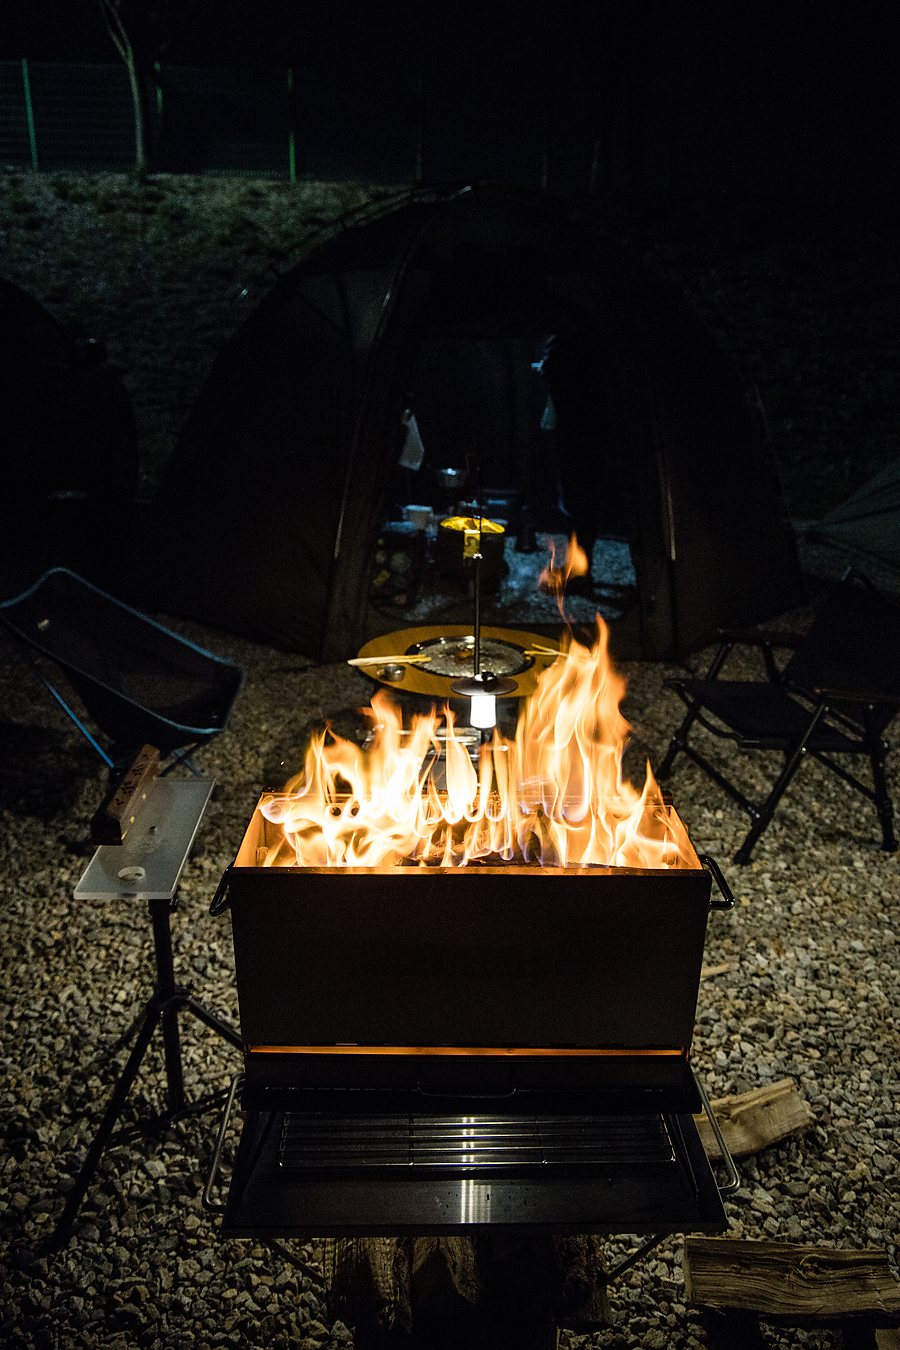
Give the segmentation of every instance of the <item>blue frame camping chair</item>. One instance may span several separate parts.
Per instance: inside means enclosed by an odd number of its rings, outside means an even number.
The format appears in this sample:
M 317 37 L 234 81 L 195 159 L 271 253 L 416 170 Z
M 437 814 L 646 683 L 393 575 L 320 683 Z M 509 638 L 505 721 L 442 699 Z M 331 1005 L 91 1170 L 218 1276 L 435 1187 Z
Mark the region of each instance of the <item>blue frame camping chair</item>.
M 725 633 L 704 679 L 669 679 L 665 684 L 677 693 L 688 709 L 656 774 L 660 780 L 667 778 L 678 755 L 684 753 L 746 811 L 754 822 L 733 860 L 746 864 L 804 758 L 810 756 L 874 803 L 881 826 L 883 851 L 898 849 L 893 827 L 893 807 L 886 783 L 885 759 L 890 747 L 882 735 L 900 707 L 900 608 L 880 595 L 866 578 L 851 570 L 833 591 L 805 636 L 797 638 L 781 633 Z M 716 736 L 731 739 L 743 751 L 774 750 L 784 755 L 783 768 L 765 801 L 756 805 L 688 740 L 697 722 Z M 764 655 L 767 681 L 733 681 L 719 678 L 730 651 L 742 643 L 760 646 Z M 835 756 L 865 756 L 871 766 L 872 786 L 867 786 L 835 760 Z M 780 671 L 775 660 L 774 649 L 794 646 L 793 656 Z
M 110 754 L 105 751 L 44 672 L 41 660 L 32 659 L 40 679 L 111 768 L 129 758 L 144 744 L 155 746 L 163 759 L 170 755 L 193 768 L 187 755 L 224 728 L 243 682 L 242 668 L 194 644 L 66 569 L 53 567 L 23 594 L 0 603 L 0 625 L 30 652 L 61 667 L 91 720 L 111 744 Z

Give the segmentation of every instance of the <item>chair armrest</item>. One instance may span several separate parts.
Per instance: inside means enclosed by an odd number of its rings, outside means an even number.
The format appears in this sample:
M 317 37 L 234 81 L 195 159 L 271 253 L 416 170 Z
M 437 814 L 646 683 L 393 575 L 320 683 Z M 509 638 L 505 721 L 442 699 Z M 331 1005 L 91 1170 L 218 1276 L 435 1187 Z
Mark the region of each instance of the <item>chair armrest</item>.
M 890 704 L 900 707 L 900 693 L 890 694 L 882 692 L 859 690 L 846 690 L 827 687 L 814 687 L 812 691 L 818 699 L 831 699 L 848 702 Z

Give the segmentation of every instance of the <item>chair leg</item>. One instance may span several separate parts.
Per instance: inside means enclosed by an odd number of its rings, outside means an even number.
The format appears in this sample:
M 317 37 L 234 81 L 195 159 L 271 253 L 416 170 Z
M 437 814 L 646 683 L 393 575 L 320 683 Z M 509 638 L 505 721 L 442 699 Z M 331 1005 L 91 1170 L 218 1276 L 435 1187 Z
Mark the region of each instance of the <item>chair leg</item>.
M 823 699 L 817 706 L 802 738 L 791 752 L 785 754 L 785 765 L 768 798 L 759 811 L 759 816 L 734 857 L 735 862 L 742 865 L 750 862 L 752 850 L 771 820 L 778 803 L 788 786 L 794 774 L 805 756 L 807 743 L 812 737 L 818 723 L 827 711 L 827 705 Z
M 660 782 L 670 775 L 676 755 L 685 749 L 689 732 L 696 719 L 702 710 L 702 700 L 698 698 L 688 705 L 688 711 L 681 725 L 672 738 L 667 752 L 655 775 Z M 718 649 L 704 678 L 708 682 L 716 680 L 727 657 L 734 646 L 734 642 L 724 642 Z
M 888 792 L 884 764 L 889 745 L 881 740 L 877 748 L 872 750 L 870 757 L 875 794 L 875 801 L 882 832 L 882 852 L 897 852 L 898 845 L 893 826 L 894 812 L 892 800 Z
M 702 702 L 698 699 L 689 705 L 687 713 L 682 723 L 672 738 L 667 752 L 655 774 L 658 781 L 666 779 L 670 774 L 677 754 L 686 750 L 689 731 L 702 709 Z
M 681 734 L 682 728 L 676 734 L 671 740 L 665 757 L 655 772 L 655 776 L 658 781 L 662 781 L 670 776 L 676 755 L 685 749 L 684 739 Z
M 785 766 L 766 801 L 759 809 L 759 815 L 732 860 L 741 865 L 749 864 L 753 848 L 773 818 L 777 805 L 790 783 L 806 752 L 805 745 L 801 744 L 789 755 L 785 757 Z

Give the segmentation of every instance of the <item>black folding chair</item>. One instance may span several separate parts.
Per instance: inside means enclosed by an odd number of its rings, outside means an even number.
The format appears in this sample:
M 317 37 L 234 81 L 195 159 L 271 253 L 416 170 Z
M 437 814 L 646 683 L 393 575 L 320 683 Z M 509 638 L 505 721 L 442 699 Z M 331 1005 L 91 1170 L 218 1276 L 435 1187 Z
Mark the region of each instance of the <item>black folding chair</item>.
M 668 777 L 678 753 L 684 753 L 747 812 L 754 823 L 733 860 L 745 864 L 802 761 L 808 754 L 876 804 L 882 831 L 882 850 L 892 852 L 898 848 L 893 828 L 893 805 L 886 785 L 885 760 L 889 747 L 882 735 L 900 706 L 900 608 L 881 596 L 865 577 L 850 571 L 832 593 L 806 635 L 800 639 L 776 633 L 725 633 L 705 678 L 667 680 L 689 709 L 657 773 L 659 780 Z M 687 740 L 697 722 L 716 735 L 733 740 L 743 751 L 774 750 L 784 754 L 784 767 L 764 803 L 755 805 Z M 736 645 L 746 643 L 761 647 L 769 681 L 728 681 L 719 678 L 728 655 Z M 874 786 L 868 787 L 835 761 L 833 755 L 868 756 Z M 785 667 L 779 671 L 773 650 L 791 645 L 796 649 Z
M 108 755 L 46 675 L 39 660 L 33 662 L 42 681 L 110 767 L 132 757 L 144 743 L 158 747 L 162 758 L 174 753 L 191 767 L 186 755 L 224 729 L 243 680 L 242 668 L 192 643 L 64 568 L 54 568 L 45 573 L 31 588 L 15 598 L 0 603 L 0 626 L 27 648 L 62 668 L 88 715 L 113 745 Z

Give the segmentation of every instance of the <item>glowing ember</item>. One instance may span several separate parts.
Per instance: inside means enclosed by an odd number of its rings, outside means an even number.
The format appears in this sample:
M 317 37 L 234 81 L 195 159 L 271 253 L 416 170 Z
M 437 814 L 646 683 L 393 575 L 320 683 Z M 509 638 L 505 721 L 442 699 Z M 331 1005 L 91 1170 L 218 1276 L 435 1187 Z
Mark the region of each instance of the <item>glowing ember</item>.
M 375 694 L 368 714 L 373 732 L 367 749 L 327 732 L 313 740 L 302 772 L 282 793 L 265 796 L 259 807 L 268 820 L 282 826 L 282 838 L 268 850 L 263 866 L 381 866 L 409 862 L 459 868 L 473 861 L 535 862 L 554 867 L 606 865 L 646 868 L 699 867 L 696 856 L 679 818 L 667 808 L 648 765 L 642 792 L 621 778 L 621 759 L 629 727 L 618 709 L 626 684 L 608 662 L 606 627 L 598 615 L 598 642 L 591 650 L 572 640 L 566 652 L 540 675 L 535 695 L 523 706 L 514 742 L 494 732 L 492 742 L 481 746 L 477 769 L 455 730 L 452 710 L 439 714 L 414 717 L 410 732 L 403 730 L 400 712 L 384 690 Z M 443 749 L 444 784 L 438 788 L 432 771 Z

